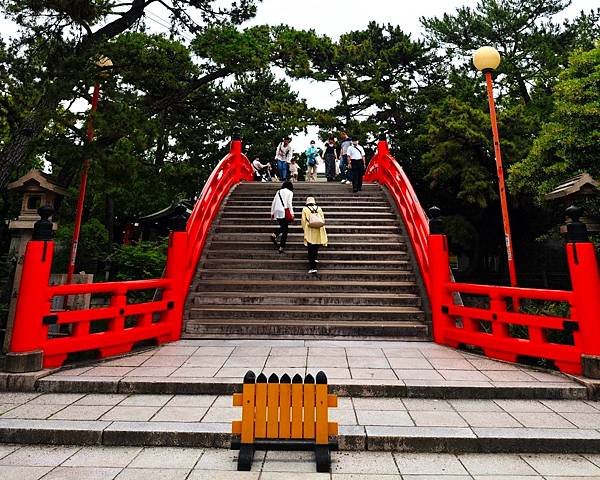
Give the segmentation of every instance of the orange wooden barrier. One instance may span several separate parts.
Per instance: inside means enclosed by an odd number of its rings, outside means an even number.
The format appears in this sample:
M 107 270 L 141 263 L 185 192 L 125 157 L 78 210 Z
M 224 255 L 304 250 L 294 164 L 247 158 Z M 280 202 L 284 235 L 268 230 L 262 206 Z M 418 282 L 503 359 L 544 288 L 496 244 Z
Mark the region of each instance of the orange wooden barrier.
M 330 441 L 330 436 L 338 435 L 338 424 L 328 420 L 328 407 L 337 407 L 337 396 L 328 394 L 327 378 L 324 372 L 319 372 L 315 378 L 310 374 L 304 379 L 297 373 L 291 381 L 289 375 L 285 374 L 279 379 L 274 373 L 268 379 L 261 373 L 257 378 L 251 370 L 245 375 L 242 393 L 233 394 L 233 405 L 242 407 L 242 420 L 232 421 L 232 433 L 234 437 L 231 449 L 239 449 L 238 471 L 250 471 L 255 449 L 284 450 L 315 450 L 317 472 L 329 472 L 331 463 L 330 451 L 337 448 L 337 441 Z

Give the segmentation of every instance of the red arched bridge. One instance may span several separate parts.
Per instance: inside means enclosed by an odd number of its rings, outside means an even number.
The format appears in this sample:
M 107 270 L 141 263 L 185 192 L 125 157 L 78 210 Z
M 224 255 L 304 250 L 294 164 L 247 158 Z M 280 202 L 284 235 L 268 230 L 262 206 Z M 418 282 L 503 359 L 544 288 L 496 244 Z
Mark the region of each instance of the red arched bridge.
M 300 235 L 290 232 L 290 255 L 283 259 L 263 248 L 271 227 L 257 224 L 257 218 L 268 219 L 268 208 L 275 186 L 255 183 L 252 187 L 253 171 L 238 138 L 232 141 L 230 151 L 209 177 L 184 231 L 175 231 L 170 234 L 165 273 L 161 279 L 52 286 L 49 282 L 54 246 L 52 240 L 31 240 L 26 251 L 11 340 L 9 356 L 35 355 L 47 368 L 61 366 L 71 354 L 92 351 L 103 357 L 125 353 L 141 342 L 164 343 L 196 335 L 246 335 L 250 334 L 387 336 L 428 340 L 453 347 L 470 346 L 489 357 L 514 362 L 525 356 L 548 360 L 563 372 L 575 374 L 588 373 L 600 351 L 600 275 L 594 246 L 583 236 L 571 238 L 566 246 L 572 289 L 564 291 L 457 283 L 450 276 L 448 243 L 439 226 L 439 220 L 428 218 L 403 170 L 390 154 L 386 139 L 382 136 L 366 173 L 364 195 L 347 199 L 341 185 L 317 184 L 297 184 L 298 194 L 313 192 L 329 201 L 326 211 L 332 247 L 321 259 L 337 266 L 338 270 L 321 269 L 317 292 L 306 277 L 294 277 L 294 266 L 302 262 Z M 108 306 L 80 310 L 52 311 L 54 297 L 101 294 L 111 298 Z M 540 302 L 559 302 L 569 306 L 566 318 L 541 315 L 523 306 Z M 355 205 L 354 223 L 341 215 L 350 205 Z M 149 300 L 135 301 L 141 291 L 157 292 Z M 477 297 L 478 301 L 464 304 L 461 299 Z M 286 287 L 274 287 L 274 279 Z M 48 334 L 59 329 L 63 335 Z M 102 322 L 100 331 L 92 326 Z

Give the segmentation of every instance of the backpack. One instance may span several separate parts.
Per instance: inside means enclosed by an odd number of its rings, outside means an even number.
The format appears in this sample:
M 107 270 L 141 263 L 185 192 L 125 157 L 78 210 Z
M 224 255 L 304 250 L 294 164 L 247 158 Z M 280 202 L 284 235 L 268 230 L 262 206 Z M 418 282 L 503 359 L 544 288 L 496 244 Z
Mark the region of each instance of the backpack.
M 316 148 L 312 149 L 308 149 L 306 152 L 307 158 L 307 162 L 308 166 L 315 166 L 317 162 L 316 161 L 317 154 L 318 152 Z
M 308 207 L 310 212 L 308 220 L 308 226 L 311 228 L 322 228 L 325 224 L 324 220 L 321 217 L 318 213 L 318 209 L 314 210 L 310 207 Z

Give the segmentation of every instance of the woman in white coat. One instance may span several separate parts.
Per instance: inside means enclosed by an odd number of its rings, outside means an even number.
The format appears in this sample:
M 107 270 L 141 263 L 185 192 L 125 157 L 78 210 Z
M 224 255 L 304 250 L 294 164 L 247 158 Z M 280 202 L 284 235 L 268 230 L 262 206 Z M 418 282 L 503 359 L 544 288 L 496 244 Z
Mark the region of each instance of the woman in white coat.
M 285 250 L 287 240 L 289 225 L 293 220 L 294 213 L 293 208 L 293 184 L 289 181 L 284 181 L 281 188 L 276 194 L 273 199 L 271 209 L 271 219 L 277 221 L 279 228 L 271 235 L 271 239 L 274 244 L 279 247 L 279 253 L 282 254 Z M 291 212 L 292 218 L 290 219 L 286 218 L 286 208 Z M 278 243 L 278 239 L 281 235 L 281 239 Z

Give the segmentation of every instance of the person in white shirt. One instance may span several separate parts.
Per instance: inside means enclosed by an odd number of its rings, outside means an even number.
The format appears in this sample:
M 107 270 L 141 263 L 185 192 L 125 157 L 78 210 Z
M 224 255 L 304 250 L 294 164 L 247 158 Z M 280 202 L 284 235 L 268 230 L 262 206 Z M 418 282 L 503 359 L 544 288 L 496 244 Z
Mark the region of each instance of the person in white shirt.
M 277 164 L 280 180 L 285 181 L 289 178 L 289 166 L 292 157 L 291 138 L 287 137 L 278 145 L 276 152 L 275 160 L 277 160 Z
M 284 181 L 281 188 L 276 194 L 273 199 L 271 209 L 271 219 L 276 220 L 280 227 L 271 236 L 271 240 L 279 249 L 280 254 L 284 253 L 287 240 L 289 225 L 293 219 L 294 215 L 293 206 L 293 184 L 289 181 Z M 290 209 L 292 216 L 292 220 L 286 219 L 285 210 Z M 278 237 L 281 236 L 281 240 L 278 243 Z
M 348 184 L 352 183 L 352 172 L 350 163 L 348 159 L 348 150 L 352 143 L 352 141 L 346 132 L 341 132 L 340 137 L 341 137 L 340 150 L 340 169 L 341 183 Z
M 363 177 L 366 167 L 365 151 L 359 144 L 359 140 L 355 138 L 352 140 L 352 144 L 348 149 L 347 153 L 352 169 L 352 178 L 353 192 L 356 193 L 362 190 Z
M 258 181 L 271 182 L 271 171 L 270 173 L 271 168 L 269 164 L 262 164 L 259 158 L 255 158 L 252 164 L 255 170 L 255 176 L 256 174 L 255 180 Z

